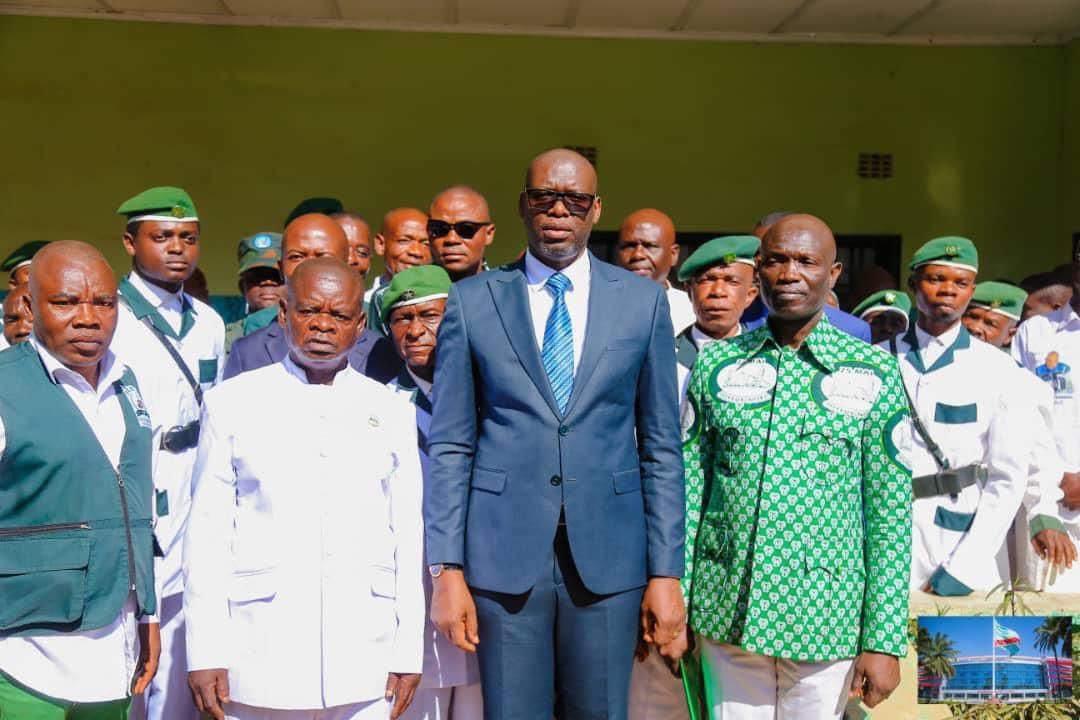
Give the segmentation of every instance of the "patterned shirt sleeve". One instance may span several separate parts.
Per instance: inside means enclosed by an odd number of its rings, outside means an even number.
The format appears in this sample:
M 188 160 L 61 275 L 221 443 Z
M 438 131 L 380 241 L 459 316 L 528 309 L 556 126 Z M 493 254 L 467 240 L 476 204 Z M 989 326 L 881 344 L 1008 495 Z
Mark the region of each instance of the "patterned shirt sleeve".
M 691 375 L 682 421 L 686 509 L 685 569 L 682 581 L 683 596 L 688 608 L 690 605 L 696 541 L 705 499 L 706 475 L 712 471 L 709 424 L 708 363 L 699 355 Z
M 866 579 L 862 618 L 861 651 L 877 652 L 901 657 L 906 654 L 908 645 L 907 630 L 912 527 L 912 488 L 909 461 L 904 452 L 911 448 L 911 424 L 896 360 L 890 357 L 885 365 L 882 389 L 864 425 L 862 444 L 862 480 L 865 528 L 865 557 Z

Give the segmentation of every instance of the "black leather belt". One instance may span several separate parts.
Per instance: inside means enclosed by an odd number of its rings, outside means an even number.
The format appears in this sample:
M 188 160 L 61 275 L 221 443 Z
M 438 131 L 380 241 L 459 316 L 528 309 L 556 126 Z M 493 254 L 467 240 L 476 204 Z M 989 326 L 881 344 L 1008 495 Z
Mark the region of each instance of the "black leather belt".
M 976 464 L 954 469 L 943 470 L 935 474 L 912 478 L 913 494 L 916 499 L 948 495 L 957 495 L 964 489 L 986 479 L 987 475 L 987 470 L 985 465 Z
M 196 420 L 184 426 L 175 426 L 162 434 L 160 447 L 171 452 L 179 452 L 196 447 L 198 443 L 200 431 L 200 422 Z

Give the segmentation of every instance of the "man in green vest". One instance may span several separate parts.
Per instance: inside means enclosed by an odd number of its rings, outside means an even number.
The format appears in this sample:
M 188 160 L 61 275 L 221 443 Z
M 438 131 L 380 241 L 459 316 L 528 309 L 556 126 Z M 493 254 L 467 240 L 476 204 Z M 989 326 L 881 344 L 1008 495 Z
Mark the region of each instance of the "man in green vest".
M 117 283 L 101 252 L 81 242 L 60 241 L 39 252 L 28 278 L 34 330 L 30 340 L 0 353 L 0 642 L 0 717 L 22 720 L 121 720 L 126 717 L 131 694 L 143 693 L 156 671 L 160 644 L 154 584 L 151 518 L 151 422 L 133 374 L 109 348 L 117 322 Z
M 817 217 L 794 214 L 779 220 L 766 234 L 758 254 L 758 276 L 769 319 L 760 327 L 704 349 L 694 364 L 684 418 L 687 519 L 685 595 L 689 600 L 689 624 L 699 641 L 706 678 L 706 701 L 715 718 L 769 718 L 841 718 L 850 692 L 873 708 L 899 684 L 899 658 L 907 652 L 907 617 L 911 535 L 911 477 L 899 450 L 910 445 L 907 408 L 895 359 L 835 328 L 823 313 L 826 296 L 841 271 L 831 230 Z M 681 647 L 663 651 L 678 658 Z M 686 645 L 686 632 L 675 641 Z

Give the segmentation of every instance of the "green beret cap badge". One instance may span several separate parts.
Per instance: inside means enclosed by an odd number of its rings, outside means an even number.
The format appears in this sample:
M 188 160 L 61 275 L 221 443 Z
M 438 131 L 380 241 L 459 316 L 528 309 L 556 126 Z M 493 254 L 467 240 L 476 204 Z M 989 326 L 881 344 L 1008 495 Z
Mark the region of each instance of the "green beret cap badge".
M 398 300 L 403 302 L 407 302 L 415 299 L 416 295 L 414 290 L 409 289 L 402 292 L 399 297 Z
M 946 245 L 943 250 L 943 251 L 946 256 L 953 257 L 957 256 L 959 253 L 959 248 L 955 245 Z
M 1001 300 L 997 299 L 995 299 L 991 301 L 990 306 L 995 309 L 999 308 L 1003 305 L 1002 304 Z
M 896 294 L 892 292 L 887 292 L 882 299 L 885 304 L 891 305 L 895 304 L 896 300 Z
M 177 205 L 172 208 L 171 213 L 173 217 L 177 218 L 181 218 L 185 216 L 185 209 Z
M 723 256 L 723 261 L 725 265 L 731 265 L 735 260 L 737 256 L 733 253 L 728 253 Z

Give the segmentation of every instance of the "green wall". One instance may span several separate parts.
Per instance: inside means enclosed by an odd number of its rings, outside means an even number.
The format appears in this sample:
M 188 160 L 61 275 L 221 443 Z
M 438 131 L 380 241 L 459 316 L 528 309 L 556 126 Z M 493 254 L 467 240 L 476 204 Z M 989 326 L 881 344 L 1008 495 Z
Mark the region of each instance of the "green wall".
M 1065 50 L 1066 59 L 1063 81 L 1063 94 L 1065 98 L 1063 138 L 1062 171 L 1062 234 L 1069 238 L 1074 232 L 1080 232 L 1080 39 L 1069 44 Z M 1061 261 L 1067 261 L 1066 256 Z
M 980 48 L 724 44 L 701 42 L 445 35 L 313 29 L 277 29 L 0 17 L 0 130 L 3 176 L 0 182 L 0 254 L 27 239 L 73 237 L 94 241 L 122 267 L 121 220 L 112 211 L 125 198 L 151 184 L 178 184 L 190 190 L 203 216 L 204 265 L 215 293 L 233 288 L 236 241 L 256 229 L 276 229 L 296 199 L 332 193 L 372 219 L 399 204 L 424 207 L 438 188 L 458 181 L 472 184 L 488 195 L 499 230 L 492 259 L 507 260 L 523 246 L 515 202 L 525 164 L 536 151 L 558 144 L 597 144 L 605 210 L 601 228 L 615 229 L 624 213 L 646 204 L 667 210 L 682 230 L 746 230 L 758 216 L 775 209 L 803 209 L 820 215 L 841 233 L 899 233 L 906 253 L 934 234 L 966 233 L 980 242 L 986 274 L 1019 277 L 1057 262 L 1067 248 L 1067 229 L 1080 229 L 1076 205 L 1080 160 L 1080 50 L 1076 48 Z M 895 154 L 894 180 L 858 180 L 855 171 L 858 151 L 887 151 Z

